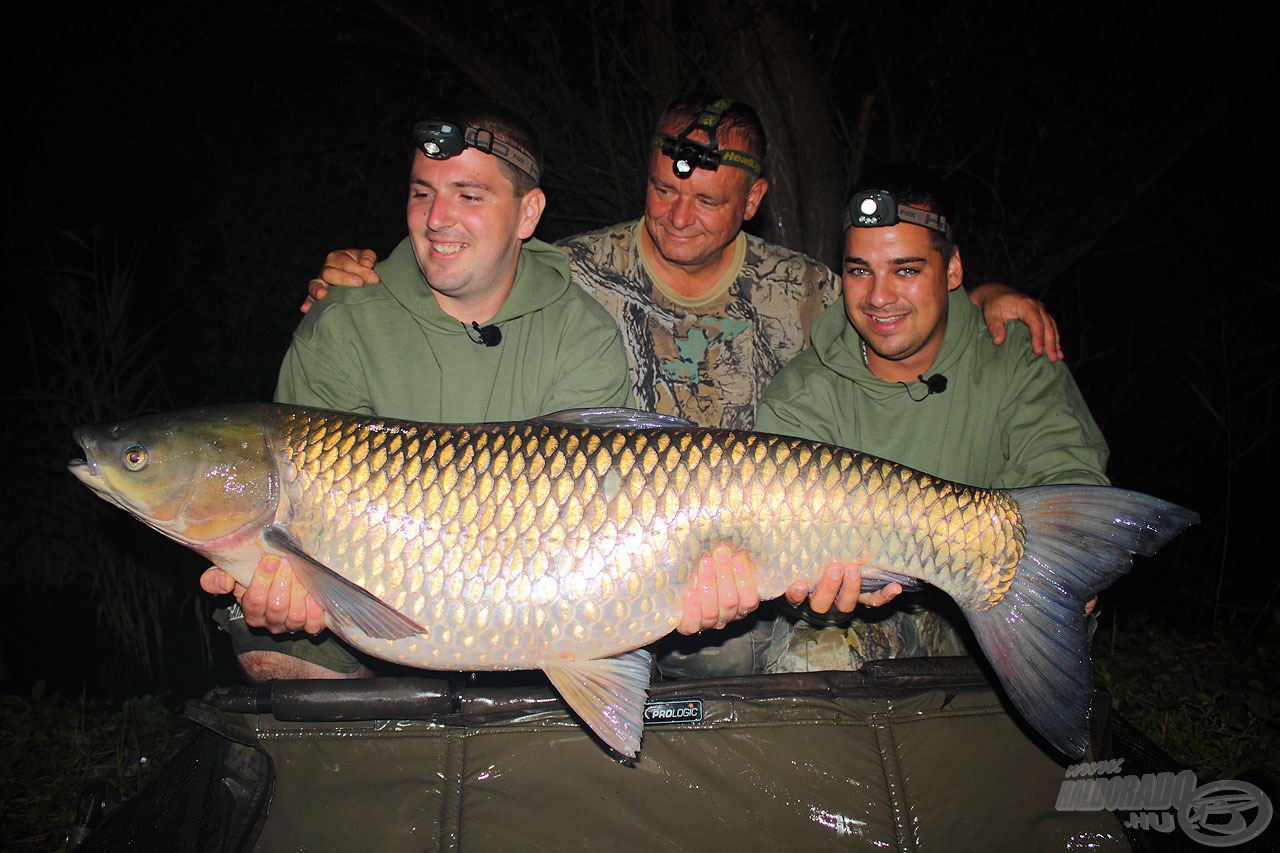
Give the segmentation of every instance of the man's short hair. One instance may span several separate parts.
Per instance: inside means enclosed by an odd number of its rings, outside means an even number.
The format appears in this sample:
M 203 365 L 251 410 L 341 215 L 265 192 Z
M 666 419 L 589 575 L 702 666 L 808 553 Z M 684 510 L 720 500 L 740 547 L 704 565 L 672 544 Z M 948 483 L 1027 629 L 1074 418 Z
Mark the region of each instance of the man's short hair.
M 745 102 L 733 101 L 723 113 L 717 128 L 716 144 L 721 148 L 729 147 L 727 141 L 730 134 L 735 132 L 742 137 L 741 150 L 756 157 L 763 164 L 767 151 L 767 138 L 763 124 L 755 110 Z M 669 104 L 659 117 L 655 130 L 660 132 L 669 127 L 679 125 L 680 130 L 698 119 L 709 105 L 720 99 L 718 95 L 705 92 L 693 92 L 679 96 Z
M 926 209 L 946 219 L 952 230 L 952 239 L 933 229 L 928 229 L 933 248 L 941 254 L 944 264 L 948 263 L 960 241 L 956 218 L 956 206 L 949 188 L 940 173 L 933 169 L 921 165 L 909 163 L 890 163 L 865 172 L 852 189 L 850 196 L 866 190 L 878 189 L 887 191 L 893 195 L 898 204 Z
M 436 118 L 475 128 L 480 128 L 490 131 L 497 140 L 521 149 L 533 158 L 540 168 L 543 163 L 543 149 L 538 135 L 534 127 L 524 115 L 503 105 L 488 101 L 467 100 L 437 104 L 419 118 Z M 516 197 L 520 198 L 538 186 L 539 182 L 529 174 L 501 158 L 496 158 L 513 185 Z

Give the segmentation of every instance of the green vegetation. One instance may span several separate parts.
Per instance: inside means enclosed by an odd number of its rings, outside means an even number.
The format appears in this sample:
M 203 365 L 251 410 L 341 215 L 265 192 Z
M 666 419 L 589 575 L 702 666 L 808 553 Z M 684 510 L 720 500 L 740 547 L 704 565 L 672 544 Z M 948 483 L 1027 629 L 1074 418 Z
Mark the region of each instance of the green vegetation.
M 1203 781 L 1235 778 L 1245 770 L 1261 771 L 1273 781 L 1280 780 L 1280 615 L 1272 608 L 1268 619 L 1224 619 L 1206 631 L 1190 632 L 1146 619 L 1126 620 L 1114 633 L 1100 628 L 1094 643 L 1097 682 L 1112 694 L 1115 710 L 1180 762 L 1188 764 Z
M 125 798 L 135 795 L 175 751 L 188 725 L 163 699 L 148 694 L 111 702 L 44 695 L 42 683 L 28 695 L 0 694 L 0 802 L 4 849 L 20 851 L 48 851 L 62 848 L 73 819 L 76 796 L 89 781 L 105 780 Z
M 85 500 L 84 490 L 65 471 L 66 462 L 78 449 L 70 440 L 76 425 L 114 421 L 132 414 L 172 407 L 163 370 L 166 352 L 157 348 L 158 332 L 166 327 L 165 318 L 154 318 L 154 301 L 140 291 L 137 274 L 139 251 L 131 241 L 109 238 L 96 228 L 52 237 L 33 298 L 38 309 L 23 329 L 25 347 L 31 354 L 32 382 L 16 392 L 11 413 L 0 426 L 0 438 L 14 451 L 13 482 L 23 484 L 5 493 L 0 516 L 0 592 L 19 605 L 20 618 L 49 624 L 59 616 L 43 609 L 83 602 L 93 634 L 81 642 L 87 648 L 110 644 L 132 669 L 155 674 L 161 665 L 166 613 L 176 609 L 179 584 L 168 564 L 142 559 L 140 549 L 121 546 L 121 535 L 106 535 L 113 525 L 126 536 L 136 533 L 95 501 Z

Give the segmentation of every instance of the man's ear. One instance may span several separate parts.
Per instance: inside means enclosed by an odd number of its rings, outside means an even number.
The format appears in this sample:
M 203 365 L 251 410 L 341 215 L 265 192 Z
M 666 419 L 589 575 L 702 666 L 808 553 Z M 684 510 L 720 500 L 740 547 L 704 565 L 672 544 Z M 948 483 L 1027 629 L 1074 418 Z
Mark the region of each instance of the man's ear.
M 520 219 L 517 230 L 518 238 L 523 240 L 533 236 L 546 205 L 546 197 L 542 189 L 536 187 L 524 195 L 519 201 L 520 209 Z
M 744 221 L 753 218 L 756 213 L 768 190 L 768 180 L 762 176 L 754 179 L 747 192 L 747 202 L 744 214 Z
M 948 290 L 953 291 L 962 285 L 963 281 L 963 270 L 961 257 L 959 249 L 955 247 L 948 265 L 947 273 L 948 281 Z

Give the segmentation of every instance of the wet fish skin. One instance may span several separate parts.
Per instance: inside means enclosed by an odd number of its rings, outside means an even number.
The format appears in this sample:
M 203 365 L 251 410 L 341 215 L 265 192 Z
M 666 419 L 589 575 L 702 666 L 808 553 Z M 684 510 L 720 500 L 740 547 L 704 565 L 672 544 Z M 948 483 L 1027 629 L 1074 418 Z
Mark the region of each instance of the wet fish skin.
M 649 661 L 635 650 L 673 630 L 697 557 L 719 542 L 736 543 L 756 556 L 761 599 L 776 597 L 799 577 L 814 586 L 822 566 L 834 560 L 859 559 L 869 582 L 919 579 L 942 588 L 960 604 L 1016 704 L 1055 746 L 1070 754 L 1084 750 L 1090 675 L 1082 602 L 1127 570 L 1132 552 L 1149 553 L 1194 520 L 1194 514 L 1144 495 L 1099 487 L 1054 487 L 1006 492 L 953 484 L 856 451 L 777 436 L 673 426 L 638 428 L 608 426 L 651 422 L 639 413 L 591 418 L 573 412 L 530 423 L 434 426 L 286 406 L 249 406 L 183 412 L 77 434 L 90 462 L 72 470 L 96 492 L 247 582 L 262 553 L 287 554 L 309 590 L 328 609 L 330 626 L 356 647 L 381 658 L 431 669 L 543 669 L 588 724 L 619 752 L 635 755 Z M 1062 520 L 1079 515 L 1095 537 L 1089 549 L 1052 539 L 1053 571 L 1043 578 L 1033 533 Z M 127 454 L 140 446 L 147 458 L 137 471 Z
M 392 435 L 358 420 L 303 417 L 281 424 L 280 434 L 295 468 L 284 491 L 296 507 L 288 525 L 308 553 L 417 621 L 435 627 L 432 645 L 389 643 L 381 654 L 409 664 L 504 668 L 539 664 L 552 649 L 563 657 L 595 657 L 616 652 L 620 643 L 643 645 L 671 631 L 678 621 L 680 596 L 692 578 L 693 561 L 717 542 L 732 541 L 758 555 L 761 597 L 777 597 L 797 578 L 861 548 L 873 578 L 875 566 L 901 566 L 901 573 L 939 584 L 954 596 L 984 607 L 1007 586 L 1022 549 L 1014 509 L 1003 493 L 981 492 L 917 475 L 883 460 L 775 436 L 705 430 L 594 430 L 556 423 L 443 428 L 412 436 Z M 941 552 L 933 545 L 934 530 L 956 528 L 976 515 L 1005 513 L 1005 523 L 941 540 Z M 905 541 L 901 533 L 916 501 L 935 517 L 916 542 Z M 394 509 L 405 526 L 386 523 L 383 507 Z M 880 512 L 879 524 L 866 525 L 858 517 Z M 968 548 L 960 570 L 956 543 Z

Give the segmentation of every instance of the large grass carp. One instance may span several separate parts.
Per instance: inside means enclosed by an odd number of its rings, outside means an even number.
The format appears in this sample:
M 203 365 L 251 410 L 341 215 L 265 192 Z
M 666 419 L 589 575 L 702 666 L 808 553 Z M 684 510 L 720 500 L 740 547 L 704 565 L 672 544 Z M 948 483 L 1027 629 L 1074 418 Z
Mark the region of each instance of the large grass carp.
M 327 611 L 328 626 L 356 648 L 385 660 L 435 670 L 543 669 L 574 711 L 610 746 L 628 757 L 638 753 L 650 671 L 645 647 L 677 626 L 683 591 L 696 582 L 695 559 L 720 542 L 735 543 L 754 555 L 761 599 L 777 597 L 799 577 L 814 586 L 829 561 L 859 560 L 869 584 L 917 580 L 940 587 L 959 604 L 1014 705 L 1052 745 L 1074 758 L 1086 747 L 1092 680 L 1083 604 L 1130 568 L 1133 553 L 1150 555 L 1198 518 L 1188 510 L 1140 493 L 1098 486 L 1051 486 L 1001 491 L 957 485 L 854 450 L 768 434 L 696 428 L 676 419 L 628 410 L 577 410 L 530 422 L 471 425 L 432 425 L 282 405 L 247 405 L 184 411 L 76 431 L 86 457 L 69 468 L 98 495 L 201 554 L 246 585 L 262 554 L 288 556 L 296 574 Z

